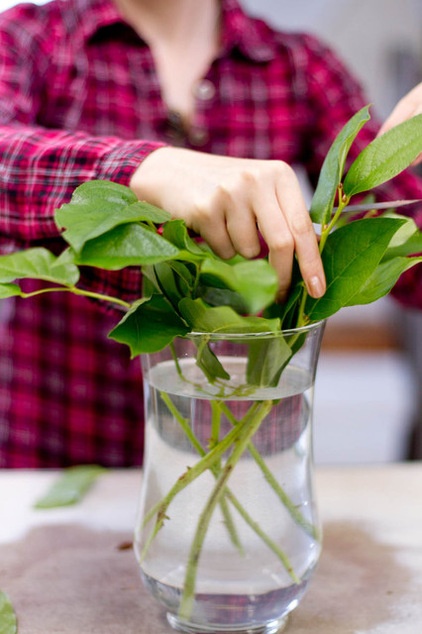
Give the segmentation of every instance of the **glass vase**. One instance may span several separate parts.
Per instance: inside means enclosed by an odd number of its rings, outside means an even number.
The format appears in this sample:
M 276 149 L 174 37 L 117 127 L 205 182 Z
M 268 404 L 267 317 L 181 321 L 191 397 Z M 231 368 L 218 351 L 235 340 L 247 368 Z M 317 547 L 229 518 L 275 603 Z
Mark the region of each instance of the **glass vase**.
M 169 622 L 174 629 L 185 632 L 271 634 L 282 629 L 288 613 L 298 605 L 306 590 L 320 554 L 320 529 L 313 489 L 312 422 L 314 381 L 324 324 L 319 323 L 303 328 L 278 333 L 218 334 L 196 334 L 174 340 L 173 344 L 158 353 L 143 355 L 142 362 L 145 387 L 146 437 L 143 480 L 135 538 L 135 549 L 143 581 L 152 594 L 165 608 Z

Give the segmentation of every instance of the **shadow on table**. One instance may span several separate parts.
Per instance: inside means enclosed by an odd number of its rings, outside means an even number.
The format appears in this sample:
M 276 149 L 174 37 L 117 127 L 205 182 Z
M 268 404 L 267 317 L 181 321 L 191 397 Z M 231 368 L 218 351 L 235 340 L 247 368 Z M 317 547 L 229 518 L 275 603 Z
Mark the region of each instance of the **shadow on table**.
M 131 535 L 112 532 L 99 532 L 74 526 L 47 526 L 34 529 L 21 541 L 0 546 L 0 587 L 11 599 L 18 617 L 20 634 L 74 633 L 133 634 L 168 634 L 172 632 L 161 609 L 144 589 L 139 578 L 137 565 L 130 545 Z M 292 615 L 285 632 L 289 634 L 349 634 L 375 627 L 391 619 L 392 612 L 400 597 L 409 596 L 412 580 L 406 568 L 400 565 L 394 549 L 373 539 L 363 526 L 341 523 L 325 525 L 323 554 L 309 591 L 302 603 Z M 415 601 L 420 601 L 415 588 Z M 406 634 L 402 626 L 399 634 Z
M 394 547 L 375 540 L 362 521 L 362 525 L 350 523 L 329 523 L 324 526 L 324 537 L 322 555 L 308 593 L 299 607 L 291 616 L 288 626 L 285 630 L 286 634 L 344 634 L 385 633 L 394 631 L 390 627 L 398 622 L 400 634 L 415 634 L 419 630 L 417 624 L 413 623 L 411 629 L 407 630 L 398 606 L 402 605 L 404 599 L 409 602 L 407 618 L 409 618 L 412 607 L 419 605 L 418 591 L 412 582 L 412 575 L 407 568 L 399 563 L 399 555 Z M 411 598 L 414 591 L 414 604 Z

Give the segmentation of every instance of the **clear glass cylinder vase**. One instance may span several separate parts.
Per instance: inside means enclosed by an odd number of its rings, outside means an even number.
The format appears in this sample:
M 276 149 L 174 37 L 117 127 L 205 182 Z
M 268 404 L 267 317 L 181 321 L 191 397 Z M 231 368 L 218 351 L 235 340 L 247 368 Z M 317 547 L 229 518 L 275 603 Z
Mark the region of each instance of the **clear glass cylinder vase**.
M 165 608 L 169 622 L 177 630 L 194 633 L 204 632 L 270 634 L 281 630 L 288 613 L 298 605 L 306 590 L 320 553 L 320 528 L 313 488 L 312 423 L 314 381 L 324 324 L 320 323 L 280 333 L 236 334 L 197 334 L 175 340 L 173 344 L 160 352 L 142 356 L 145 389 L 146 437 L 142 490 L 135 536 L 135 550 L 144 583 L 153 595 Z

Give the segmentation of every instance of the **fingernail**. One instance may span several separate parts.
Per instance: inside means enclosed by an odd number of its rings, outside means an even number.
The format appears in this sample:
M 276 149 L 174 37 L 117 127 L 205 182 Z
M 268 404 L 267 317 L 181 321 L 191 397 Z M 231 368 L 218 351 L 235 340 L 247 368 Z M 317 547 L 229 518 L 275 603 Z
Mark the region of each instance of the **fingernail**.
M 315 276 L 309 279 L 307 286 L 308 286 L 308 291 L 311 296 L 315 298 L 319 298 L 322 297 L 325 291 L 325 288 L 321 280 L 318 276 Z

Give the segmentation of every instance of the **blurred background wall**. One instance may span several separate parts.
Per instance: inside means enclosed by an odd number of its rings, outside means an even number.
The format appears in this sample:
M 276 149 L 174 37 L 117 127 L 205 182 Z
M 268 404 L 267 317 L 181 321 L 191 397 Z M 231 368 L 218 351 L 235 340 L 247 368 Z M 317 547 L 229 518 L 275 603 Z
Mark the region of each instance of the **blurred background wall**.
M 243 5 L 256 15 L 263 16 L 278 27 L 284 29 L 308 31 L 321 37 L 337 51 L 361 80 L 367 91 L 368 96 L 382 116 L 386 116 L 396 102 L 398 93 L 403 93 L 421 74 L 420 62 L 422 51 L 422 4 L 420 0 L 294 0 L 241 0 Z
M 346 309 L 329 320 L 326 332 L 316 385 L 315 438 L 315 456 L 318 463 L 379 463 L 407 459 L 412 451 L 415 457 L 422 458 L 421 375 L 422 313 L 404 311 L 388 298 L 369 306 Z M 365 87 L 369 100 L 380 117 L 385 118 L 399 98 L 422 77 L 422 0 L 286 0 L 240 0 L 253 13 L 263 17 L 281 29 L 307 31 L 318 35 L 336 50 Z M 13 0 L 0 0 L 0 11 L 17 3 Z

